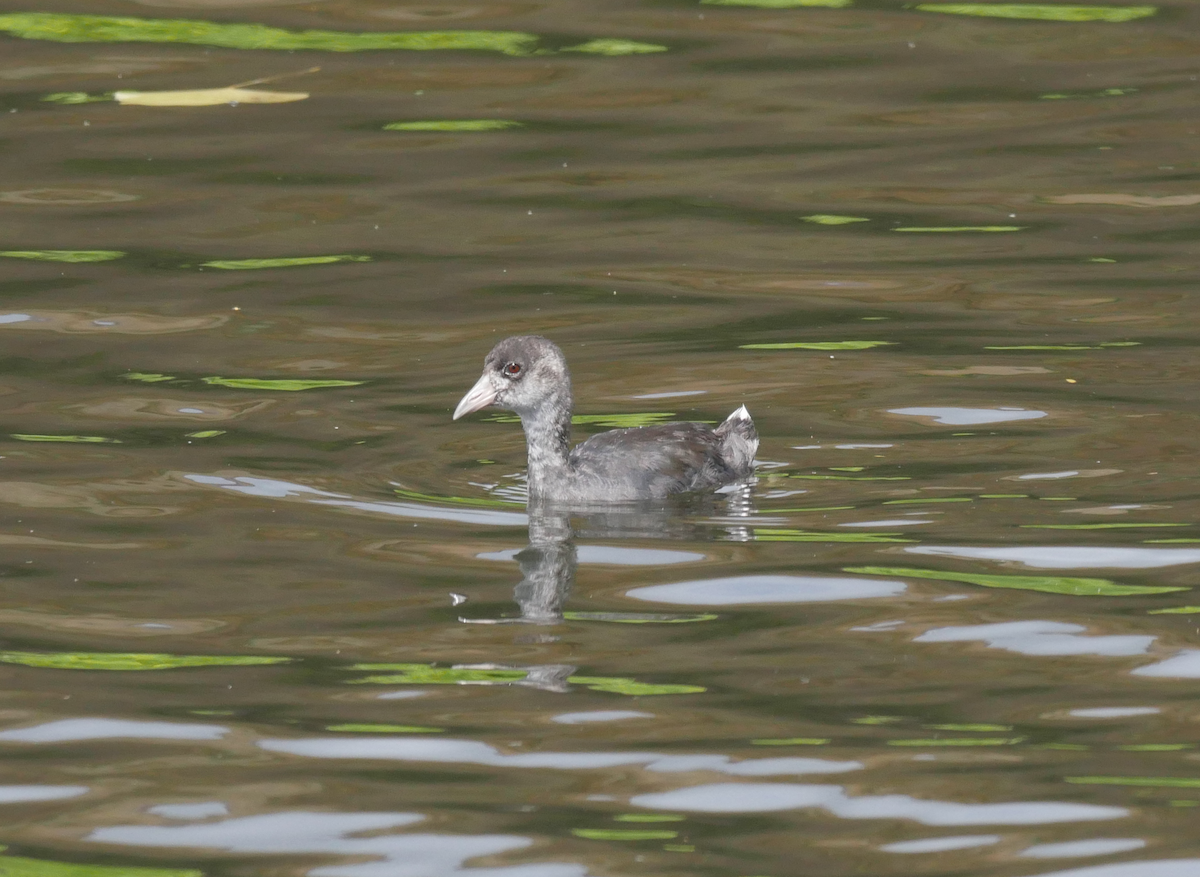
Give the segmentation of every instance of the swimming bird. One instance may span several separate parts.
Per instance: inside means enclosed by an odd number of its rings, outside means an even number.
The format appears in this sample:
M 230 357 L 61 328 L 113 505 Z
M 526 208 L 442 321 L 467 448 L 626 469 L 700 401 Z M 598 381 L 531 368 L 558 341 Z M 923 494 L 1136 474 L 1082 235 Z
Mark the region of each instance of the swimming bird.
M 486 357 L 482 376 L 460 401 L 453 414 L 455 420 L 491 405 L 518 413 L 526 437 L 528 458 L 528 484 L 531 501 L 568 503 L 629 502 L 660 499 L 683 492 L 711 490 L 751 476 L 759 440 L 755 426 L 744 404 L 714 428 L 694 422 L 670 423 L 609 431 L 594 436 L 570 449 L 571 416 L 573 404 L 570 377 L 565 358 L 558 346 L 540 335 L 512 336 L 498 343 Z

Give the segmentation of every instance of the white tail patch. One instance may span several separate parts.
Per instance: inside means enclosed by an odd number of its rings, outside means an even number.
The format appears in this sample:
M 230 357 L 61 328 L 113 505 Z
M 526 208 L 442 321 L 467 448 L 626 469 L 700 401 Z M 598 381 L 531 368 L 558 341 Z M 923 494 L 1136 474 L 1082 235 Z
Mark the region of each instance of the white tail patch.
M 726 422 L 736 420 L 747 421 L 751 421 L 752 419 L 744 404 L 729 415 L 726 419 Z

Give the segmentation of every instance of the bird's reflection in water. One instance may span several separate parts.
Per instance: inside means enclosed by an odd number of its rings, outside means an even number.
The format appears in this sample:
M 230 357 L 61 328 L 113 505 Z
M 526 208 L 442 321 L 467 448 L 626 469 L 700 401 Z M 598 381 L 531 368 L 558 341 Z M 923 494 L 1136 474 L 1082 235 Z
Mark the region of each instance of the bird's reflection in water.
M 672 506 L 613 506 L 564 508 L 542 503 L 529 505 L 529 543 L 516 557 L 523 579 L 514 589 L 514 598 L 520 610 L 520 617 L 496 619 L 459 619 L 464 622 L 490 624 L 513 623 L 552 625 L 562 622 L 564 607 L 574 583 L 578 560 L 576 537 L 606 539 L 666 539 L 696 541 L 749 541 L 753 535 L 748 521 L 754 514 L 752 490 L 748 484 L 738 484 L 717 495 L 683 500 Z
M 514 556 L 523 577 L 513 591 L 521 615 L 496 619 L 459 617 L 460 622 L 474 624 L 506 624 L 555 625 L 564 621 L 564 608 L 573 587 L 578 563 L 577 537 L 607 539 L 665 539 L 699 541 L 748 541 L 753 537 L 749 519 L 755 514 L 751 485 L 741 484 L 726 487 L 721 494 L 683 500 L 669 507 L 615 506 L 561 508 L 543 502 L 528 505 L 529 545 Z M 556 664 L 514 666 L 470 665 L 480 669 L 519 669 L 526 672 L 525 678 L 511 684 L 564 693 L 569 689 L 568 679 L 577 669 L 574 665 Z M 558 637 L 539 634 L 537 642 L 554 642 Z

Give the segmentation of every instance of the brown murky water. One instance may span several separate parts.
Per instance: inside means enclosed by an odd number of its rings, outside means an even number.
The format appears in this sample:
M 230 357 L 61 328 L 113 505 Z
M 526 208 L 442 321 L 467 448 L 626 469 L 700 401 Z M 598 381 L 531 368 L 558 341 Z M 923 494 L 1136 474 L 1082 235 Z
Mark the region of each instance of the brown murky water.
M 46 10 L 5 3 L 0 18 L 0 631 L 1 872 L 29 877 L 294 874 L 327 877 L 956 874 L 1175 877 L 1200 874 L 1197 838 L 1200 536 L 1196 495 L 1197 52 L 1196 7 L 955 7 L 958 11 L 873 1 L 749 5 L 186 0 L 61 2 Z M 539 331 L 561 343 L 574 369 L 579 433 L 667 419 L 717 420 L 744 401 L 764 437 L 752 488 L 667 509 L 527 520 L 522 499 L 523 438 L 516 424 L 487 413 L 453 424 L 449 414 L 499 337 Z M 292 95 L 289 103 L 148 107 L 135 93 L 240 85 Z M 398 46 L 354 52 L 374 33 Z

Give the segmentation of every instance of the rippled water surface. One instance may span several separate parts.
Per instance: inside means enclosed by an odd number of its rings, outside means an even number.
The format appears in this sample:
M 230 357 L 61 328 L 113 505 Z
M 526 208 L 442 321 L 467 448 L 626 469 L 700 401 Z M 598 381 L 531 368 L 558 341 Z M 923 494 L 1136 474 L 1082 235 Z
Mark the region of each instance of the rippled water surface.
M 1198 7 L 906 3 L 890 0 L 651 0 L 607 3 L 224 0 L 59 0 L 0 8 L 0 838 L 0 872 L 27 877 L 728 875 L 1198 876 L 1200 549 L 1196 476 Z M 504 413 L 449 420 L 495 340 L 531 331 L 556 339 L 574 368 L 577 434 L 676 419 L 716 422 L 745 402 L 762 433 L 757 482 L 745 489 L 659 508 L 526 515 L 520 426 Z

